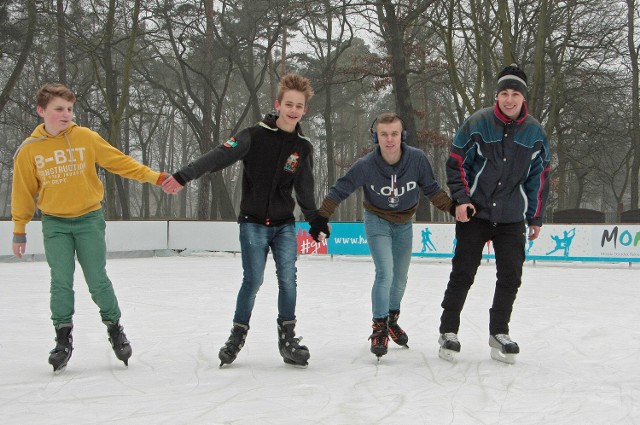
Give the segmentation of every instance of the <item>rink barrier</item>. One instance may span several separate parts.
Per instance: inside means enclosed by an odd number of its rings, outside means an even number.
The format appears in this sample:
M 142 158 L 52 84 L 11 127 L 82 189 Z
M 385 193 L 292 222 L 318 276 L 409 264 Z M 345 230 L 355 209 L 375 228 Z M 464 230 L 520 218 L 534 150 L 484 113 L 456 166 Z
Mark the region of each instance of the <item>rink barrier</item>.
M 205 221 L 107 221 L 106 233 L 107 249 L 111 256 L 133 256 L 148 253 L 155 255 L 168 255 L 172 252 L 195 251 L 239 252 L 238 224 L 234 222 Z M 549 224 L 543 226 L 539 239 L 526 243 L 526 254 L 529 261 L 632 263 L 640 263 L 640 225 L 630 224 L 582 224 L 578 225 L 564 224 Z M 306 222 L 297 222 L 296 227 L 298 251 L 301 255 L 370 255 L 362 222 L 330 222 L 331 232 L 329 239 L 317 244 L 308 233 L 309 227 Z M 413 257 L 452 259 L 456 241 L 454 224 L 426 223 L 413 223 Z M 27 225 L 27 259 L 40 259 L 44 253 L 40 221 L 33 221 Z M 7 241 L 0 244 L 0 257 L 12 257 L 11 243 L 13 224 L 9 221 L 0 221 L 0 241 Z M 490 260 L 495 259 L 490 242 L 485 248 L 483 259 Z

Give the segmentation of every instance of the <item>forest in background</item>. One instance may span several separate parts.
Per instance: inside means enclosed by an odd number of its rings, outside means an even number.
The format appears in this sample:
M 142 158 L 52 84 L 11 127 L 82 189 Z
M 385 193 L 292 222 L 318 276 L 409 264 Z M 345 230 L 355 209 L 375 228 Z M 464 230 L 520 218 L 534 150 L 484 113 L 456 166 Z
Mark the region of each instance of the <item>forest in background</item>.
M 370 125 L 379 111 L 396 111 L 404 120 L 410 144 L 426 151 L 441 185 L 446 188 L 444 166 L 452 136 L 465 118 L 478 109 L 494 104 L 496 73 L 514 61 L 526 71 L 529 80 L 528 111 L 544 125 L 552 148 L 551 192 L 545 213 L 548 222 L 555 211 L 584 208 L 605 212 L 608 221 L 618 221 L 622 212 L 638 209 L 640 164 L 639 42 L 635 36 L 640 11 L 636 1 L 556 0 L 211 0 L 190 1 L 166 0 L 0 0 L 0 218 L 10 218 L 10 197 L 13 156 L 18 146 L 40 121 L 35 111 L 34 94 L 46 82 L 62 82 L 76 91 L 75 122 L 98 131 L 110 143 L 156 170 L 175 171 L 272 111 L 278 80 L 284 73 L 297 72 L 311 79 L 315 92 L 301 125 L 315 146 L 316 198 L 320 202 L 329 188 L 355 160 L 371 150 Z M 239 207 L 241 163 L 191 182 L 178 196 L 171 197 L 154 188 L 100 171 L 105 183 L 105 214 L 108 219 L 180 219 L 235 220 Z M 355 221 L 362 220 L 362 197 L 358 191 L 342 204 L 331 220 Z M 420 221 L 452 221 L 423 198 L 416 219 Z

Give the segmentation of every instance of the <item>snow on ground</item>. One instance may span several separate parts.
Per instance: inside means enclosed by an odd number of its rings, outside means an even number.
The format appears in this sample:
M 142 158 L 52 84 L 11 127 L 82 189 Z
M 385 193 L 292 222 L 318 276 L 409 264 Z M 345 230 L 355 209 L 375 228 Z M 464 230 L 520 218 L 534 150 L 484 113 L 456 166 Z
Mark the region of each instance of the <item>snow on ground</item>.
M 110 259 L 107 266 L 123 311 L 122 323 L 134 349 L 128 369 L 115 358 L 78 266 L 76 280 L 75 350 L 66 370 L 55 376 L 47 362 L 48 352 L 54 345 L 54 332 L 49 320 L 48 266 L 45 262 L 0 262 L 0 322 L 4 324 L 0 340 L 0 408 L 3 424 L 476 424 L 640 424 L 640 268 L 625 265 L 527 264 L 511 325 L 511 334 L 522 349 L 515 366 L 490 359 L 488 343 L 488 312 L 494 288 L 495 267 L 483 262 L 466 304 L 459 335 L 463 349 L 453 364 L 437 358 L 440 304 L 450 270 L 449 263 L 415 259 L 412 265 L 400 322 L 410 337 L 409 350 L 392 345 L 379 364 L 368 350 L 371 317 L 370 294 L 374 267 L 369 258 L 302 257 L 298 263 L 298 333 L 312 352 L 308 369 L 294 368 L 283 363 L 277 349 L 275 275 L 271 259 L 256 303 L 247 342 L 234 364 L 220 368 L 217 353 L 229 334 L 237 291 L 242 277 L 240 255 L 203 253 L 186 256 Z

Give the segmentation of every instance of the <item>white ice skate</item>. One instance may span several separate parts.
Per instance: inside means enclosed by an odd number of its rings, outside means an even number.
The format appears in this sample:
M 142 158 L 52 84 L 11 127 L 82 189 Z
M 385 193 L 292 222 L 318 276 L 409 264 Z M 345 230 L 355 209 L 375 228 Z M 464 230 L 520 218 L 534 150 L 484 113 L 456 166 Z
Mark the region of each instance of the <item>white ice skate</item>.
M 516 356 L 519 352 L 519 347 L 517 343 L 511 340 L 510 336 L 507 334 L 497 334 L 489 336 L 489 344 L 491 348 L 491 357 L 495 360 L 510 364 L 514 364 L 516 360 Z
M 438 354 L 441 359 L 451 362 L 453 362 L 456 354 L 459 354 L 461 346 L 455 333 L 445 333 L 440 335 L 438 342 L 440 346 L 439 352 Z

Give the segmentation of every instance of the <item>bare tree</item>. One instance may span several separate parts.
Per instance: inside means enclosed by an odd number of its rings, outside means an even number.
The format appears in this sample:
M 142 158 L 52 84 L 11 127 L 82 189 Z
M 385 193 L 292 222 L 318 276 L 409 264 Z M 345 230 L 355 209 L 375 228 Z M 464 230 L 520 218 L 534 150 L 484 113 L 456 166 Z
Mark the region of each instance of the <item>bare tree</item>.
M 334 147 L 334 123 L 336 119 L 333 95 L 334 86 L 347 83 L 343 77 L 339 75 L 340 58 L 351 46 L 354 35 L 354 29 L 349 15 L 352 11 L 348 7 L 348 2 L 344 0 L 339 2 L 332 2 L 328 0 L 322 0 L 304 23 L 302 32 L 313 53 L 309 58 L 309 65 L 315 69 L 314 87 L 317 94 L 322 94 L 324 98 L 324 103 L 322 107 L 322 116 L 324 120 L 326 164 L 327 169 L 326 178 L 321 180 L 320 188 L 322 193 L 326 193 L 329 187 L 336 179 Z
M 67 50 L 65 23 L 65 19 L 64 0 L 56 0 L 56 18 L 57 40 L 57 51 L 58 73 L 58 79 L 60 83 L 67 84 L 66 50 Z
M 412 34 L 411 26 L 415 24 L 425 12 L 436 0 L 418 0 L 407 3 L 395 3 L 390 0 L 382 0 L 370 3 L 374 6 L 382 38 L 391 60 L 390 73 L 394 91 L 394 96 L 396 103 L 396 112 L 405 120 L 405 128 L 409 136 L 410 141 L 415 141 L 417 134 L 414 116 L 414 110 L 409 82 L 409 64 L 405 47 L 413 41 L 406 38 Z
M 258 2 L 239 0 L 116 2 L 6 0 L 0 4 L 0 156 L 0 200 L 8 199 L 11 174 L 11 158 L 16 147 L 39 119 L 33 110 L 33 94 L 44 81 L 66 81 L 77 92 L 76 122 L 101 131 L 112 144 L 158 166 L 179 167 L 212 148 L 242 127 L 253 124 L 272 106 L 276 79 L 285 71 L 301 72 L 313 79 L 317 94 L 304 121 L 305 131 L 316 142 L 317 195 L 323 195 L 342 169 L 368 149 L 369 125 L 375 113 L 383 109 L 396 110 L 403 118 L 412 143 L 425 150 L 432 160 L 436 173 L 440 173 L 450 138 L 466 116 L 495 102 L 495 73 L 503 66 L 517 61 L 529 75 L 529 112 L 543 123 L 552 145 L 552 191 L 547 208 L 585 207 L 606 209 L 639 204 L 640 142 L 639 44 L 635 36 L 638 8 L 637 1 L 571 0 L 560 2 L 549 0 L 409 0 L 266 0 Z M 108 176 L 106 206 L 108 217 L 131 217 L 140 209 L 144 216 L 168 212 L 205 219 L 233 219 L 238 206 L 240 163 L 203 179 L 173 199 Z M 358 219 L 357 194 L 337 216 Z M 421 203 L 419 218 L 429 217 L 429 206 Z M 148 112 L 140 105 L 145 101 L 155 106 Z M 35 28 L 52 28 L 53 32 L 38 32 Z
M 631 176 L 630 183 L 630 205 L 631 209 L 638 209 L 639 205 L 640 187 L 639 183 L 640 175 L 640 92 L 639 81 L 640 77 L 639 58 L 640 45 L 636 45 L 635 34 L 636 27 L 635 22 L 638 15 L 636 0 L 626 0 L 628 29 L 627 38 L 631 70 L 631 129 L 630 133 L 633 147 L 633 152 L 631 168 L 630 172 Z
M 140 0 L 134 0 L 131 18 L 131 26 L 126 49 L 123 55 L 122 78 L 118 79 L 119 70 L 114 67 L 113 58 L 111 53 L 114 34 L 113 32 L 116 9 L 116 0 L 109 0 L 109 6 L 107 18 L 107 27 L 105 32 L 104 53 L 104 85 L 100 84 L 101 90 L 106 101 L 110 124 L 107 140 L 114 146 L 122 150 L 121 139 L 121 129 L 124 112 L 128 106 L 130 81 L 132 62 L 135 51 L 135 44 L 138 34 L 140 6 Z M 128 195 L 123 184 L 122 178 L 109 173 L 109 176 L 116 181 L 123 219 L 130 219 Z M 107 210 L 111 217 L 115 217 L 114 203 L 107 201 Z M 113 185 L 107 184 L 107 192 L 113 194 Z M 108 199 L 116 200 L 114 196 Z
M 36 29 L 36 0 L 25 0 L 27 16 L 26 30 L 23 23 L 10 24 L 12 34 L 8 34 L 4 31 L 0 32 L 0 36 L 13 38 L 13 43 L 18 44 L 19 48 L 11 52 L 2 47 L 0 51 L 0 58 L 3 56 L 13 56 L 17 55 L 13 69 L 4 86 L 0 95 L 0 111 L 1 113 L 10 97 L 11 92 L 19 80 L 30 53 L 34 38 Z M 4 20 L 3 25 L 7 25 L 6 29 L 9 29 L 8 18 L 6 8 L 6 3 L 0 9 L 0 19 Z

